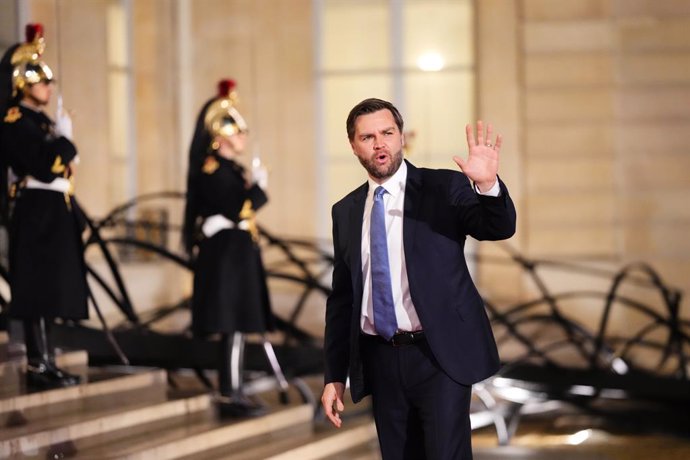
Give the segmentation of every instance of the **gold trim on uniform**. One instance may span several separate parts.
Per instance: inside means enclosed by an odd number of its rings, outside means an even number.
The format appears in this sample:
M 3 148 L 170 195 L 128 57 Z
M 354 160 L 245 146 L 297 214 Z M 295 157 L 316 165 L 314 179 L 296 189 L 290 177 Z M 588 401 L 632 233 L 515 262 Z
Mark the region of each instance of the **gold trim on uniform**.
M 202 167 L 202 171 L 207 174 L 213 174 L 219 167 L 220 166 L 218 160 L 211 156 L 208 156 L 205 160 L 203 165 Z
M 252 203 L 249 199 L 246 199 L 243 204 L 243 206 L 239 214 L 240 220 L 245 220 L 248 224 L 248 230 L 251 235 L 253 241 L 258 243 L 259 239 L 259 231 L 256 223 L 255 214 Z
M 55 174 L 60 174 L 64 172 L 65 170 L 65 166 L 62 162 L 62 159 L 60 155 L 57 155 L 54 162 L 51 168 L 51 172 Z
M 20 119 L 22 116 L 20 109 L 16 106 L 9 108 L 4 118 L 4 122 L 11 123 L 13 123 Z

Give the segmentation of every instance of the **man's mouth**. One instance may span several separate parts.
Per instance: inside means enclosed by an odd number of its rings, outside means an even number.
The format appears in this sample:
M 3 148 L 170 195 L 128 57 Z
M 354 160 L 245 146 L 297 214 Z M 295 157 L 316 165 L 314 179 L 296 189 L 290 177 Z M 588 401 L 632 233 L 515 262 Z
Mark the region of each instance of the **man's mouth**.
M 374 156 L 374 160 L 378 163 L 381 164 L 386 162 L 390 158 L 388 154 L 386 153 L 379 153 Z

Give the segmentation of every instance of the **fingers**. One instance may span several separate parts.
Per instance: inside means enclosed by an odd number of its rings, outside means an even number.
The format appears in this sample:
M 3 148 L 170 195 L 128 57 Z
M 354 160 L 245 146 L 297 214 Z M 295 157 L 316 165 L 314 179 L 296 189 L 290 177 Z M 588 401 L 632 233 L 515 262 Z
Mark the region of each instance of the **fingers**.
M 494 146 L 494 150 L 498 153 L 502 144 L 502 135 L 499 134 L 496 139 L 495 145 Z
M 471 149 L 476 146 L 486 146 L 493 147 L 497 150 L 499 149 L 495 147 L 500 145 L 502 139 L 501 134 L 497 136 L 495 143 L 492 143 L 493 133 L 493 126 L 490 122 L 486 126 L 486 133 L 484 130 L 484 122 L 478 119 L 476 127 L 477 132 L 475 141 L 474 127 L 470 124 L 466 124 L 466 134 L 468 147 Z
M 453 158 L 454 161 L 463 172 L 466 163 L 461 157 L 455 156 Z
M 328 405 L 330 406 L 325 406 L 325 413 L 328 418 L 333 425 L 338 428 L 340 428 L 342 424 L 342 420 L 341 420 L 339 412 L 335 411 L 332 405 Z
M 342 420 L 340 416 L 340 411 L 344 410 L 344 407 L 341 401 L 336 401 L 336 406 L 330 404 L 326 410 L 326 414 L 331 422 L 335 427 L 340 428 L 342 424 Z
M 344 405 L 341 398 L 333 388 L 326 387 L 322 396 L 322 404 L 325 414 L 334 426 L 340 428 L 342 424 L 342 420 L 340 414 L 344 409 Z
M 473 126 L 471 124 L 467 124 L 466 127 L 466 137 L 469 150 L 470 149 L 471 149 L 476 145 L 475 142 L 473 130 Z

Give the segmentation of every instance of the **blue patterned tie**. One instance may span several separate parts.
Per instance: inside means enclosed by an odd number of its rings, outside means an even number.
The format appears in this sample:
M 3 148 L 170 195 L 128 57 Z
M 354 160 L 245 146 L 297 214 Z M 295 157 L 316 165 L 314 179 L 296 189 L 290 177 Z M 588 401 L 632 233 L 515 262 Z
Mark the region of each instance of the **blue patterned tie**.
M 375 189 L 373 206 L 371 211 L 370 236 L 371 282 L 375 331 L 387 340 L 391 339 L 395 332 L 397 327 L 391 284 L 391 280 L 387 245 L 383 196 L 386 190 L 380 186 Z

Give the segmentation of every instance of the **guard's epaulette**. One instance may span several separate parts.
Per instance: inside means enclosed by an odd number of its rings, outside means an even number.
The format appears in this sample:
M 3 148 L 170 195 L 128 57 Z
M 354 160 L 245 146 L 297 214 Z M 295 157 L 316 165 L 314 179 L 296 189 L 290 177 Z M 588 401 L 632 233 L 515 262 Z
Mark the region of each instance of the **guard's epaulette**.
M 218 161 L 212 156 L 208 156 L 205 160 L 203 165 L 202 167 L 202 171 L 206 174 L 212 174 L 218 169 L 220 165 Z
M 9 108 L 4 118 L 4 122 L 9 123 L 13 123 L 15 122 L 22 117 L 22 114 L 18 106 L 14 106 Z

